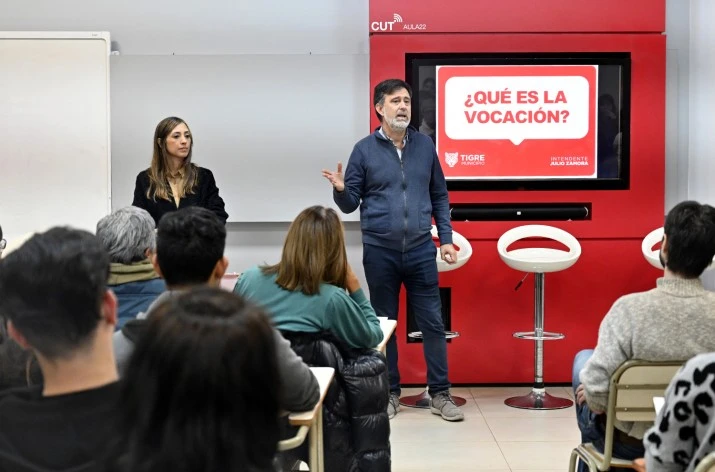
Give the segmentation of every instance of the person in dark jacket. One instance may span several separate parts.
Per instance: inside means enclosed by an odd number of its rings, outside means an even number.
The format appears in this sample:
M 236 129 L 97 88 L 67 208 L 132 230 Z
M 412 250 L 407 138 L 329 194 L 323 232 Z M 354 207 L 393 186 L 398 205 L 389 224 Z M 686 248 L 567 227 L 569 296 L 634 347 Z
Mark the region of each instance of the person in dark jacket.
M 7 332 L 17 343 L 33 352 L 40 365 L 44 379 L 42 386 L 9 390 L 0 395 L 0 470 L 17 472 L 62 471 L 99 471 L 106 445 L 115 437 L 115 416 L 118 410 L 119 392 L 118 376 L 112 352 L 112 336 L 116 322 L 116 298 L 106 285 L 110 259 L 95 236 L 85 231 L 62 228 L 54 228 L 32 237 L 0 262 L 0 312 L 8 319 Z
M 417 325 L 422 333 L 431 411 L 449 421 L 464 420 L 463 413 L 454 402 L 449 391 L 446 341 L 441 313 L 435 245 L 431 236 L 432 217 L 434 217 L 439 237 L 441 258 L 449 264 L 457 263 L 457 253 L 453 245 L 446 183 L 434 145 L 430 138 L 410 127 L 412 90 L 405 81 L 390 78 L 375 86 L 373 101 L 381 126 L 372 134 L 355 144 L 344 177 L 340 162 L 336 172 L 323 169 L 323 176 L 333 184 L 333 200 L 343 212 L 350 213 L 359 207 L 363 246 L 363 263 L 372 304 L 378 315 L 397 320 L 400 288 L 404 285 L 415 314 Z M 396 338 L 394 333 L 387 345 L 390 386 L 389 416 L 393 417 L 399 409 L 400 382 Z
M 127 321 L 135 318 L 140 312 L 144 312 L 158 296 L 166 290 L 165 284 L 154 269 L 150 259 L 155 250 L 155 241 L 154 220 L 147 211 L 137 207 L 129 206 L 115 211 L 97 222 L 96 235 L 109 254 L 111 263 L 108 284 L 118 298 L 119 308 L 117 329 L 121 329 Z
M 335 368 L 335 374 L 323 403 L 324 447 L 325 471 L 358 472 L 387 472 L 391 471 L 390 426 L 386 410 L 389 398 L 388 391 L 389 382 L 384 354 L 372 349 L 353 349 L 328 331 L 313 333 L 281 331 L 284 337 L 290 341 L 292 347 L 305 362 L 310 365 Z
M 194 140 L 186 122 L 179 117 L 169 117 L 162 120 L 155 129 L 151 167 L 139 173 L 136 179 L 133 205 L 148 210 L 157 225 L 163 215 L 181 208 L 196 206 L 206 208 L 216 214 L 225 225 L 228 217 L 212 172 L 208 169 L 199 167 L 191 162 Z

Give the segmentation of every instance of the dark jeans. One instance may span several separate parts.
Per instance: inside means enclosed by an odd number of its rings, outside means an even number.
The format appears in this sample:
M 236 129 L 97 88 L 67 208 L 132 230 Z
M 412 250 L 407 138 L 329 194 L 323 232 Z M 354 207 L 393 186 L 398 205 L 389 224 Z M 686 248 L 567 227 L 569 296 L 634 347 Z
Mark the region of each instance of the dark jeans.
M 398 314 L 400 287 L 404 285 L 413 310 L 418 328 L 423 333 L 423 347 L 427 368 L 427 383 L 431 395 L 450 389 L 448 375 L 446 341 L 441 313 L 441 302 L 439 291 L 435 244 L 431 240 L 405 253 L 371 245 L 364 245 L 363 263 L 372 305 L 378 315 L 396 320 Z M 395 333 L 387 343 L 387 357 L 391 392 L 400 394 L 400 377 L 398 369 L 398 356 Z
M 582 435 L 582 443 L 592 443 L 599 451 L 603 452 L 605 445 L 605 429 L 604 422 L 597 414 L 590 410 L 585 401 L 581 406 L 574 402 L 576 410 L 577 423 Z M 626 444 L 621 442 L 614 436 L 612 451 L 613 456 L 621 459 L 632 460 L 644 456 L 644 447 L 640 444 Z M 593 354 L 594 350 L 582 350 L 576 354 L 573 365 L 572 376 L 572 384 L 575 396 L 576 389 L 580 383 L 579 375 L 581 370 L 589 359 Z M 579 460 L 578 468 L 579 472 L 585 472 L 588 466 Z

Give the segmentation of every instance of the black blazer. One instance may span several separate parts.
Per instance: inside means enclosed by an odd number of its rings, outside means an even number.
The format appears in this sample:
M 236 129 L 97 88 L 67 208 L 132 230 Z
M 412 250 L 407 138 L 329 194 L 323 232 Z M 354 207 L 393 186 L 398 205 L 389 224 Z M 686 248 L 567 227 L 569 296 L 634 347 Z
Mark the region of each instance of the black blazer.
M 133 201 L 132 205 L 147 210 L 154 219 L 157 225 L 163 214 L 192 206 L 199 206 L 214 212 L 225 224 L 228 217 L 225 208 L 223 199 L 219 196 L 219 192 L 212 171 L 197 166 L 198 174 L 198 180 L 195 192 L 180 199 L 178 209 L 173 199 L 167 200 L 157 198 L 156 201 L 146 197 L 150 180 L 146 170 L 137 175 Z

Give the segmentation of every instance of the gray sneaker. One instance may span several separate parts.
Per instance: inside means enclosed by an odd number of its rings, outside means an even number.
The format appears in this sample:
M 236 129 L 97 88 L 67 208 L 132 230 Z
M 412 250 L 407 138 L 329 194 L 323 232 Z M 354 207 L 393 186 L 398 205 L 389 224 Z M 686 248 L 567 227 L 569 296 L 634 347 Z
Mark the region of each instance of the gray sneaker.
M 397 393 L 390 392 L 389 396 L 389 400 L 388 404 L 387 409 L 388 418 L 391 419 L 395 417 L 397 413 L 400 409 L 399 396 Z
M 436 395 L 430 399 L 430 410 L 433 414 L 440 415 L 445 421 L 460 421 L 464 420 L 464 415 L 460 408 L 455 403 L 448 390 L 434 394 Z

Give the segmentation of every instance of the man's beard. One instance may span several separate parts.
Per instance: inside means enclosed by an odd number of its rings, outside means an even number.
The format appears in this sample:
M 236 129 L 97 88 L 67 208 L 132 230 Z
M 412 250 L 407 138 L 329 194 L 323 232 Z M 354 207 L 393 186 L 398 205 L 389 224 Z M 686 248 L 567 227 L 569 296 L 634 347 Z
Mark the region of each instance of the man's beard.
M 398 131 L 402 131 L 406 130 L 409 125 L 409 121 L 407 120 L 399 120 L 395 117 L 391 119 L 387 119 L 388 125 L 394 130 Z

